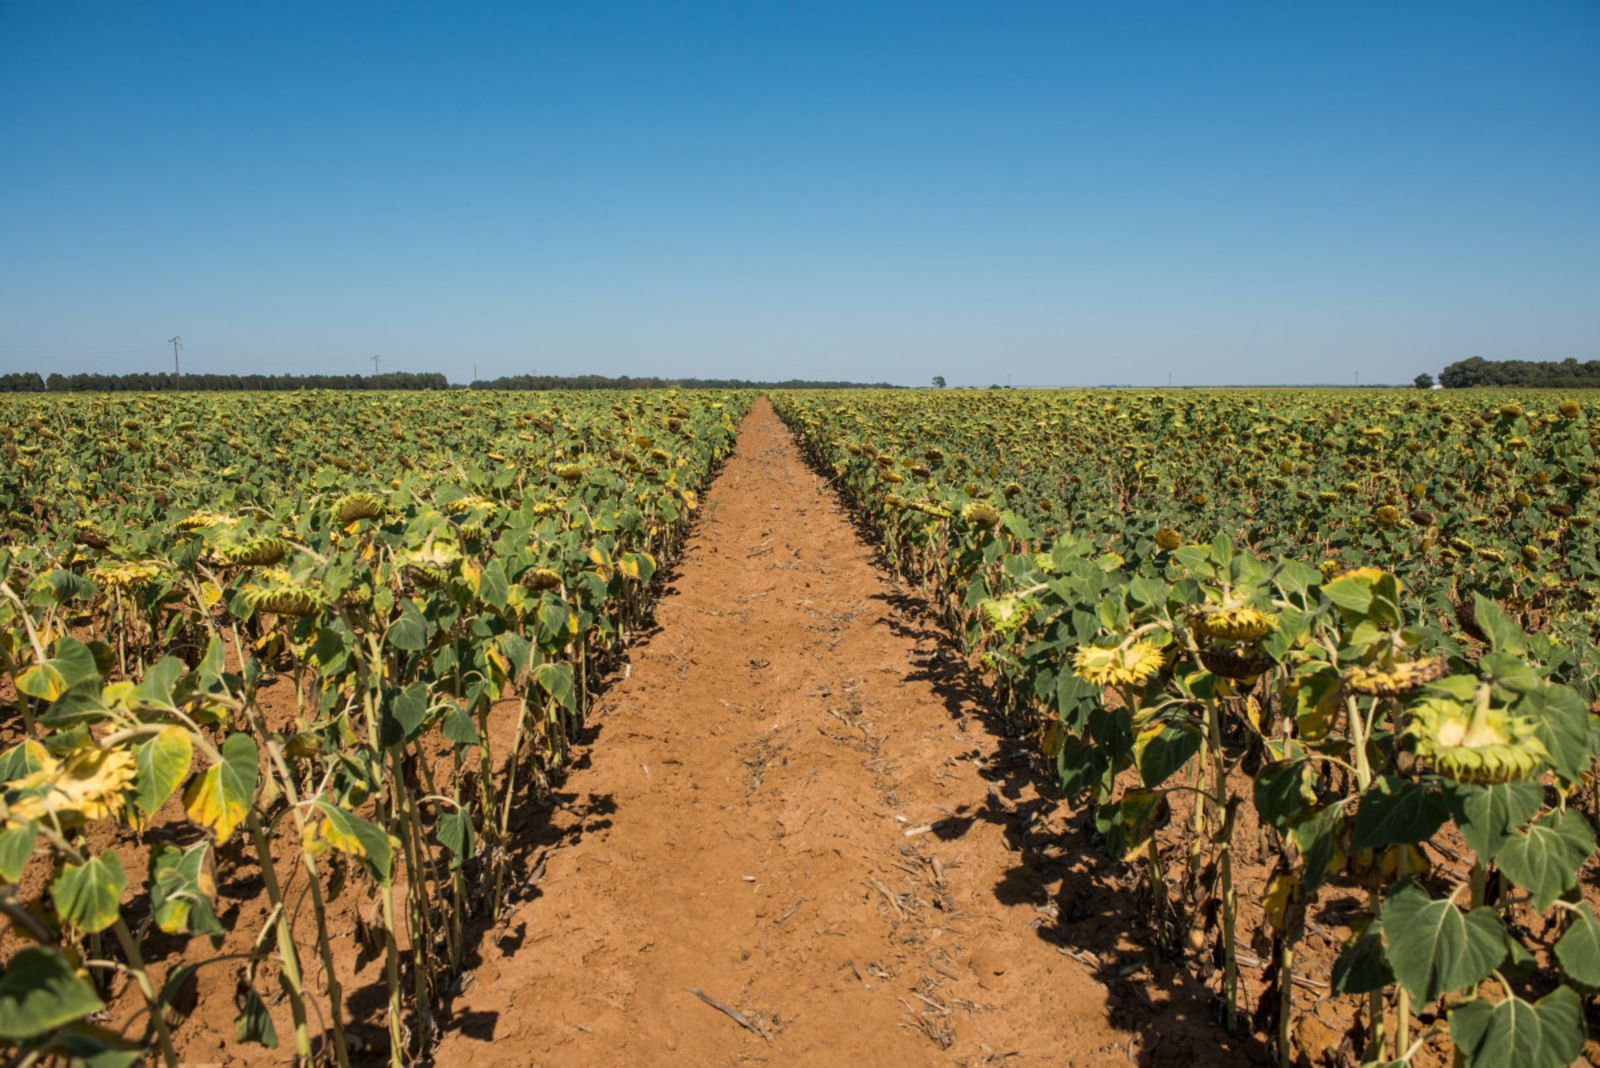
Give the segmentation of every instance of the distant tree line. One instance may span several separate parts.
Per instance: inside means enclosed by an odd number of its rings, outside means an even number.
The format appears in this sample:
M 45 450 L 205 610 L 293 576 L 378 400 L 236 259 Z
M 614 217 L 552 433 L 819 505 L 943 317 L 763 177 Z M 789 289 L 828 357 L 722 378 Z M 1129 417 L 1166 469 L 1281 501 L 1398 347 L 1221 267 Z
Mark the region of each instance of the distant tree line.
M 888 383 L 858 383 L 854 382 L 792 379 L 781 381 L 759 381 L 735 379 L 676 378 L 586 375 L 578 376 L 530 375 L 525 374 L 475 381 L 470 385 L 472 389 L 506 390 L 614 390 L 670 388 L 699 389 L 826 389 L 897 388 Z
M 36 372 L 19 372 L 15 373 L 0 374 L 0 393 L 9 392 L 41 392 L 45 390 L 46 386 L 44 379 Z
M 187 391 L 284 391 L 317 389 L 336 390 L 441 390 L 451 388 L 447 377 L 440 373 L 393 372 L 374 375 L 209 374 L 182 374 L 180 389 Z M 25 378 L 37 383 L 23 388 L 53 392 L 125 392 L 170 391 L 176 387 L 171 373 L 96 374 L 90 373 L 65 375 L 54 373 L 40 383 L 38 374 L 5 376 L 9 378 Z
M 1439 375 L 1439 383 L 1448 389 L 1485 386 L 1527 387 L 1600 388 L 1600 360 L 1579 361 L 1573 357 L 1558 361 L 1505 360 L 1491 361 L 1477 356 L 1449 364 Z
M 451 384 L 443 373 L 392 372 L 375 375 L 280 375 L 183 373 L 179 389 L 201 391 L 386 390 L 444 390 L 463 387 Z M 471 389 L 508 390 L 575 390 L 684 388 L 689 389 L 810 389 L 897 388 L 888 383 L 862 383 L 793 379 L 775 382 L 728 379 L 535 375 L 520 375 L 471 382 Z M 45 378 L 36 372 L 0 373 L 0 392 L 142 392 L 174 390 L 173 375 L 164 372 L 115 374 L 84 373 L 65 375 L 54 372 Z

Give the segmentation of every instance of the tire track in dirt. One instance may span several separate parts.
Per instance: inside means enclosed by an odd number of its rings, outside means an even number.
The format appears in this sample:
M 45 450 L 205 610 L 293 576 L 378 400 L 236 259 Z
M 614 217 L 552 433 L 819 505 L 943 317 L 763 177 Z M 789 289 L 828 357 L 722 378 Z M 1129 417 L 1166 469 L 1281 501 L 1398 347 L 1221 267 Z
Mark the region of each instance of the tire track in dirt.
M 557 792 L 543 878 L 484 950 L 450 1015 L 438 1065 L 802 1064 L 853 1065 L 1232 1063 L 1194 1003 L 1123 990 L 1121 999 L 1081 960 L 1041 935 L 1061 913 L 1037 859 L 1016 852 L 1050 803 L 1035 796 L 1023 757 L 983 728 L 959 682 L 964 671 L 879 570 L 835 497 L 805 465 L 792 438 L 763 397 L 744 423 L 736 452 L 705 498 L 703 516 L 657 615 L 658 629 L 631 652 L 630 668 L 596 707 L 597 740 Z

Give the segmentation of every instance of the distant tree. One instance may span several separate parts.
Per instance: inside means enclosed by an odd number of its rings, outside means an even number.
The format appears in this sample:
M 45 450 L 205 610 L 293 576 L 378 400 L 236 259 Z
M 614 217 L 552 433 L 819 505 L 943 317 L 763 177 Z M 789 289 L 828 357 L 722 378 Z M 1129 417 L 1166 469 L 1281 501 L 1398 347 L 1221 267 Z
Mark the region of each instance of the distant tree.
M 1429 373 L 1424 372 L 1418 375 L 1414 378 L 1414 385 L 1417 389 L 1428 390 L 1434 386 L 1434 377 Z
M 946 387 L 946 380 L 944 376 L 940 375 L 935 375 L 932 379 L 932 385 L 936 388 L 942 389 Z
M 1479 386 L 1567 388 L 1600 388 L 1600 360 L 1579 361 L 1570 357 L 1560 361 L 1505 360 L 1493 361 L 1475 356 L 1448 365 L 1440 374 L 1439 383 L 1446 388 L 1463 388 Z

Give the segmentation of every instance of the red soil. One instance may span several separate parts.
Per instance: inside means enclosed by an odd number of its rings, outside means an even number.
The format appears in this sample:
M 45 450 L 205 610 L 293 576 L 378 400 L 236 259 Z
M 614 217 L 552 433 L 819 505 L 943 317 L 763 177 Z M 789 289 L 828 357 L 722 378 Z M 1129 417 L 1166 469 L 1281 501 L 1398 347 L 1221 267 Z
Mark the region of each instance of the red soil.
M 736 453 L 706 497 L 703 517 L 657 616 L 659 628 L 632 650 L 628 676 L 615 682 L 595 711 L 597 741 L 558 790 L 537 890 L 481 948 L 481 958 L 451 1010 L 436 1060 L 440 1065 L 801 1064 L 1237 1064 L 1244 1053 L 1212 1025 L 1209 994 L 1136 944 L 1132 905 L 1106 889 L 1087 854 L 1063 849 L 1057 812 L 1022 743 L 1004 741 L 984 712 L 975 679 L 910 597 L 887 580 L 828 488 L 804 464 L 789 434 L 763 399 L 745 422 Z

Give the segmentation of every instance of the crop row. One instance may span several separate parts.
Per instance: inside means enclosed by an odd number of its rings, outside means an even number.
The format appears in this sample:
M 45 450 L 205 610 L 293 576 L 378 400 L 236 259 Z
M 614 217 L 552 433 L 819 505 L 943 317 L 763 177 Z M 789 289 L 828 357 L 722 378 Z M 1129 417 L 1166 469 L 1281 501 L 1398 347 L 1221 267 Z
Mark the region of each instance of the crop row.
M 347 1065 L 355 1047 L 386 1047 L 391 1064 L 410 1061 L 430 1048 L 434 1014 L 453 991 L 476 930 L 501 915 L 519 879 L 513 814 L 561 768 L 598 677 L 649 612 L 654 572 L 677 551 L 702 488 L 732 445 L 746 395 L 663 392 L 605 395 L 344 395 L 68 397 L 1 400 L 0 691 L 8 747 L 0 757 L 0 904 L 14 932 L 0 986 L 0 1037 L 27 1063 L 54 1056 L 106 1065 L 131 1063 L 150 1047 L 175 1064 L 178 1027 L 196 989 L 233 991 L 238 1039 L 275 1045 L 286 1026 L 297 1058 Z M 349 1035 L 347 935 L 338 908 L 382 964 L 383 1041 Z M 258 880 L 261 899 L 252 913 L 218 893 L 234 877 Z
M 810 454 L 849 495 L 895 565 L 924 588 L 990 674 L 1013 721 L 1036 738 L 1069 800 L 1085 807 L 1105 848 L 1142 882 L 1149 923 L 1160 943 L 1214 981 L 1227 1027 L 1263 1029 L 1283 1064 L 1318 1051 L 1296 1050 L 1297 1017 L 1315 1008 L 1297 988 L 1307 929 L 1339 932 L 1328 984 L 1357 1018 L 1356 1045 L 1363 1062 L 1420 1063 L 1452 1054 L 1468 1065 L 1567 1065 L 1581 1052 L 1600 974 L 1600 926 L 1594 911 L 1596 696 L 1596 462 L 1590 399 L 1273 391 L 1100 392 L 781 394 L 775 402 Z M 1248 897 L 1252 945 L 1265 959 L 1264 980 L 1247 1019 L 1240 968 L 1244 895 Z M 1267 859 L 1265 876 L 1245 887 L 1237 876 L 1242 848 Z

